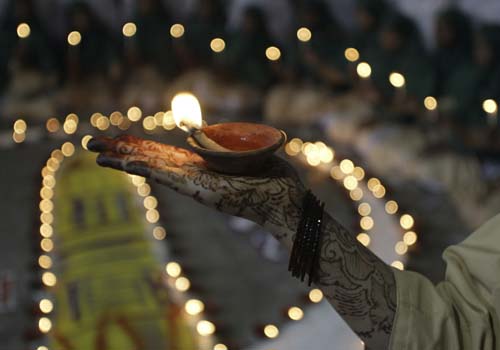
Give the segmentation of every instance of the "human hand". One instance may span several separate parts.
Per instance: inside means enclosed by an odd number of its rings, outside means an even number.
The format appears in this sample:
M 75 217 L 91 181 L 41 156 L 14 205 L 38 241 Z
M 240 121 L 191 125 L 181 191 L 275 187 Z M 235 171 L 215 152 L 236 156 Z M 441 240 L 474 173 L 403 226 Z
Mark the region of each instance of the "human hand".
M 100 137 L 89 140 L 88 149 L 99 154 L 97 161 L 99 165 L 112 168 L 151 179 L 178 192 L 191 197 L 203 204 L 229 214 L 246 218 L 266 227 L 295 232 L 300 215 L 302 199 L 305 193 L 304 187 L 293 168 L 283 159 L 276 157 L 272 158 L 261 173 L 254 175 L 228 175 L 215 172 L 207 168 L 205 161 L 198 155 L 188 150 L 128 135 L 112 138 Z

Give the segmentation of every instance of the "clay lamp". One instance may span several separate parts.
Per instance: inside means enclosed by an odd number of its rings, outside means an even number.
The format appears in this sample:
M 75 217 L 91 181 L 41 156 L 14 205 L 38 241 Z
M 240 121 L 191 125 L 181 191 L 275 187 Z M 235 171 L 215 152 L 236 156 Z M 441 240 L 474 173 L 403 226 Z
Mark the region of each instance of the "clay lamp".
M 203 120 L 200 105 L 195 96 L 189 93 L 179 93 L 172 101 L 172 112 L 177 126 L 189 134 L 187 141 L 192 150 L 205 159 L 209 168 L 219 172 L 230 174 L 248 174 L 259 170 L 265 163 L 286 141 L 286 134 L 282 131 L 266 125 L 261 124 L 237 122 L 223 123 L 208 126 Z

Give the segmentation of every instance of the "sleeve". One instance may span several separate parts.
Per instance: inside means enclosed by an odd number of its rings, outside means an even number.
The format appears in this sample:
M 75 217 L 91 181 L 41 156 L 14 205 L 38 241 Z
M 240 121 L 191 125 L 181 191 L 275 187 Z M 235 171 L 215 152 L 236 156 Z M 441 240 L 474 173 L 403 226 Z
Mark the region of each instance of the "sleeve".
M 495 338 L 500 337 L 500 324 L 498 316 L 500 308 L 500 215 L 498 215 L 460 244 L 447 249 L 443 256 L 447 264 L 446 279 L 436 286 L 420 274 L 406 271 L 395 271 L 397 290 L 397 308 L 390 345 L 390 350 L 470 350 L 500 350 L 500 342 Z

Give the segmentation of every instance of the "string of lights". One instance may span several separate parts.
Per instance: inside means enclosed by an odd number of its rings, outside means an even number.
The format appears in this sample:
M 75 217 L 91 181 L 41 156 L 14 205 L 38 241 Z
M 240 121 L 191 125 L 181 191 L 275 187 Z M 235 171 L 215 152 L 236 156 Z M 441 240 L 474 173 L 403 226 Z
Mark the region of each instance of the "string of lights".
M 367 180 L 365 185 L 363 181 L 367 175 L 365 169 L 360 166 L 356 166 L 352 160 L 348 159 L 336 160 L 334 149 L 325 145 L 322 141 L 314 142 L 304 142 L 298 138 L 294 138 L 287 143 L 285 147 L 285 151 L 289 156 L 294 157 L 302 155 L 302 160 L 313 167 L 317 167 L 322 164 L 327 167 L 322 170 L 329 172 L 331 178 L 339 183 L 347 190 L 352 201 L 361 203 L 357 205 L 357 210 L 360 217 L 359 225 L 362 231 L 356 236 L 359 242 L 368 247 L 371 242 L 371 237 L 369 233 L 375 225 L 374 217 L 370 216 L 372 209 L 369 203 L 361 201 L 367 194 L 363 189 L 364 186 L 371 194 L 375 198 L 379 200 L 385 200 L 387 193 L 386 188 L 378 178 L 372 177 Z M 403 259 L 407 253 L 409 248 L 417 242 L 418 236 L 416 232 L 411 230 L 415 224 L 414 218 L 410 214 L 404 213 L 399 216 L 399 224 L 403 236 L 401 240 L 396 242 L 394 246 L 395 252 Z M 391 199 L 385 202 L 384 206 L 386 214 L 392 216 L 398 214 L 399 206 L 397 201 Z M 391 263 L 392 266 L 400 269 L 404 269 L 403 261 L 395 260 Z
M 75 152 L 75 148 L 72 142 L 64 142 L 61 147 L 53 150 L 45 165 L 41 171 L 42 178 L 39 207 L 40 213 L 40 221 L 39 232 L 41 237 L 40 244 L 41 253 L 38 258 L 38 262 L 41 272 L 41 283 L 48 291 L 50 296 L 51 289 L 56 287 L 57 281 L 57 277 L 53 270 L 53 258 L 54 242 L 52 238 L 54 233 L 53 226 L 54 216 L 53 212 L 54 204 L 52 200 L 54 195 L 56 184 L 56 175 L 64 160 L 73 156 Z M 51 316 L 54 311 L 54 303 L 49 296 L 39 300 L 39 308 L 43 315 L 38 320 L 38 328 L 41 333 L 45 335 L 49 333 L 53 327 L 53 320 Z M 35 349 L 40 350 L 48 350 L 47 345 L 40 345 Z
M 41 236 L 40 247 L 42 252 L 38 258 L 38 264 L 41 270 L 41 282 L 50 294 L 51 288 L 55 288 L 57 282 L 57 277 L 53 269 L 54 265 L 53 258 L 54 244 L 53 237 L 54 231 L 52 225 L 54 218 L 53 211 L 54 207 L 53 198 L 56 186 L 57 173 L 64 159 L 72 157 L 75 153 L 75 145 L 67 140 L 60 148 L 53 150 L 41 172 L 42 176 L 42 185 L 40 191 L 40 200 L 39 204 L 40 214 L 40 224 L 39 231 Z M 205 340 L 201 342 L 206 349 L 221 350 L 227 350 L 227 346 L 221 343 L 214 344 L 214 335 L 217 327 L 203 316 L 205 305 L 201 300 L 187 297 L 191 284 L 190 280 L 183 273 L 182 265 L 175 261 L 168 261 L 165 265 L 165 272 L 168 285 L 179 293 L 184 303 L 184 311 L 197 333 Z M 151 226 L 151 234 L 154 239 L 160 241 L 164 239 L 167 235 L 165 228 L 159 224 L 160 215 L 157 209 L 158 201 L 151 193 L 151 187 L 146 183 L 145 178 L 133 175 L 128 175 L 131 182 L 136 189 L 137 194 L 141 199 L 145 212 L 145 219 Z M 50 297 L 44 297 L 39 302 L 39 308 L 43 315 L 38 320 L 38 330 L 45 335 L 49 335 L 53 327 L 53 320 L 51 316 L 54 311 L 54 304 Z M 71 126 L 76 125 L 70 129 L 70 134 L 74 133 L 78 124 L 78 117 L 74 114 L 69 114 L 65 123 L 72 120 Z M 91 135 L 86 135 L 81 138 L 81 145 L 83 149 L 87 149 L 87 143 L 91 139 Z M 47 345 L 39 345 L 36 350 L 48 350 Z
M 311 166 L 316 167 L 322 164 L 331 165 L 330 176 L 347 190 L 352 201 L 358 203 L 357 210 L 360 217 L 359 225 L 362 231 L 357 236 L 358 241 L 368 247 L 372 240 L 370 233 L 375 224 L 369 203 L 362 201 L 364 195 L 362 185 L 365 175 L 365 170 L 348 159 L 336 162 L 334 150 L 321 142 L 305 142 L 296 138 L 287 143 L 285 150 L 288 155 L 295 156 L 302 154 L 305 161 Z M 117 111 L 112 113 L 108 117 L 100 113 L 94 113 L 90 118 L 90 124 L 100 131 L 107 131 L 112 125 L 126 131 L 132 123 L 141 121 L 144 132 L 149 133 L 160 127 L 168 131 L 176 128 L 171 111 L 158 113 L 142 117 L 143 112 L 138 106 L 129 107 L 126 116 Z M 146 211 L 145 218 L 150 224 L 156 224 L 161 217 L 156 209 L 158 200 L 150 194 L 150 188 L 143 178 L 132 176 L 131 181 L 136 186 L 138 195 L 142 197 Z M 410 214 L 401 214 L 399 220 L 403 235 L 401 240 L 395 243 L 394 250 L 404 260 L 409 248 L 417 242 L 418 236 L 412 229 L 415 221 Z M 165 270 L 174 288 L 181 293 L 188 292 L 191 283 L 188 278 L 182 275 L 182 267 L 175 261 L 166 263 Z M 80 121 L 76 114 L 72 113 L 67 115 L 62 125 L 57 118 L 49 118 L 46 123 L 46 128 L 49 133 L 55 133 L 61 130 L 68 135 L 76 133 Z M 345 49 L 344 56 L 350 63 L 356 63 L 356 72 L 361 79 L 369 79 L 372 73 L 372 68 L 368 62 L 360 61 L 360 54 L 357 49 L 350 47 Z M 386 197 L 386 189 L 379 179 L 373 177 L 366 181 L 366 187 L 373 197 L 381 200 Z M 17 144 L 26 140 L 27 124 L 23 119 L 19 119 L 14 122 L 12 138 Z M 47 222 L 43 222 L 39 230 L 44 237 L 41 242 L 42 251 L 49 252 L 53 249 L 53 243 L 49 238 L 53 228 Z M 185 304 L 185 312 L 192 316 L 199 315 L 204 309 L 204 303 L 196 299 L 188 299 Z M 195 327 L 201 336 L 212 335 L 216 329 L 214 324 L 208 320 L 200 319 Z M 388 78 L 393 87 L 400 89 L 406 85 L 406 78 L 400 72 L 392 72 Z M 298 321 L 304 317 L 304 310 L 293 304 L 286 311 L 289 320 Z M 278 338 L 280 331 L 276 324 L 267 324 L 262 329 L 262 335 L 270 339 Z M 483 109 L 491 118 L 496 117 L 498 109 L 496 101 L 488 99 L 483 102 Z M 265 55 L 271 62 L 281 59 L 281 50 L 275 46 L 271 46 L 266 49 Z M 297 29 L 297 39 L 302 42 L 310 41 L 313 34 L 307 27 Z M 226 44 L 223 38 L 214 38 L 210 44 L 210 48 L 217 53 L 224 51 Z M 395 200 L 388 200 L 385 204 L 385 210 L 388 215 L 397 215 L 400 206 Z M 128 38 L 133 37 L 137 31 L 136 23 L 128 22 L 122 28 L 123 35 Z M 432 96 L 426 96 L 423 103 L 426 109 L 432 112 L 438 108 L 438 100 Z M 170 35 L 174 38 L 181 38 L 185 33 L 185 27 L 178 23 L 171 26 Z M 313 289 L 309 292 L 308 299 L 312 303 L 318 303 L 324 298 L 320 289 Z M 57 278 L 52 272 L 46 271 L 42 276 L 42 282 L 47 286 L 55 285 Z M 17 29 L 18 37 L 23 38 L 30 36 L 31 30 L 28 24 L 22 22 Z M 80 44 L 82 37 L 79 32 L 73 31 L 68 34 L 68 44 L 75 46 Z M 152 231 L 153 238 L 161 240 L 166 237 L 166 230 L 161 226 L 155 226 Z M 49 269 L 52 265 L 50 255 L 42 254 L 39 259 L 39 266 Z M 39 322 L 40 330 L 48 332 L 51 328 L 50 317 L 42 317 Z M 50 313 L 54 307 L 49 299 L 43 299 L 40 303 L 40 308 Z M 48 160 L 46 168 L 54 169 L 59 163 L 58 158 L 52 157 Z M 394 260 L 391 265 L 399 269 L 404 269 L 404 263 L 400 260 Z M 86 144 L 92 136 L 86 134 L 82 139 L 82 147 L 86 149 Z M 51 183 L 53 174 L 47 171 L 43 182 Z M 72 144 L 67 143 L 59 150 L 64 154 L 63 147 L 69 155 Z M 46 221 L 53 217 L 50 210 L 41 213 Z M 215 344 L 213 350 L 223 350 L 228 348 L 223 344 Z M 46 210 L 50 205 L 46 197 L 40 204 Z M 42 189 L 47 196 L 51 189 L 45 185 Z
M 187 316 L 189 316 L 197 332 L 201 337 L 209 339 L 210 345 L 202 344 L 208 346 L 215 350 L 228 350 L 224 344 L 220 343 L 213 345 L 213 341 L 212 337 L 216 331 L 216 325 L 202 316 L 205 309 L 205 305 L 201 300 L 187 297 L 191 286 L 191 282 L 185 275 L 184 270 L 178 261 L 171 260 L 165 263 L 165 271 L 168 278 L 167 284 L 181 294 L 184 302 L 184 310 Z M 152 226 L 151 234 L 154 239 L 160 241 L 165 239 L 167 235 L 166 229 L 159 224 L 160 220 L 160 214 L 157 209 L 158 201 L 156 197 L 151 194 L 151 188 L 144 177 L 133 175 L 128 175 L 132 184 L 135 186 L 137 194 L 142 200 L 145 211 L 145 220 Z

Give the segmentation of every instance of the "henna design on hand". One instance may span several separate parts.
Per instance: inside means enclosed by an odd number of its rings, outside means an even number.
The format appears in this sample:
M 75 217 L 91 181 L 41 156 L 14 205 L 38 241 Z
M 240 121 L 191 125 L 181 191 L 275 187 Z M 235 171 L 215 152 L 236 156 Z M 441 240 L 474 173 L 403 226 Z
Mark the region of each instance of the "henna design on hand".
M 265 227 L 281 242 L 291 250 L 294 237 L 301 214 L 302 200 L 306 190 L 292 167 L 283 159 L 275 157 L 270 160 L 261 174 L 252 176 L 239 176 L 216 173 L 208 169 L 203 159 L 196 154 L 187 150 L 142 139 L 132 136 L 121 136 L 114 139 L 100 138 L 89 140 L 88 149 L 100 153 L 97 160 L 100 165 L 110 167 L 152 179 L 217 210 L 252 220 Z M 396 289 L 393 271 L 329 215 L 325 214 L 320 254 L 318 287 L 321 288 L 328 300 L 370 349 L 386 349 L 388 346 L 396 308 Z

